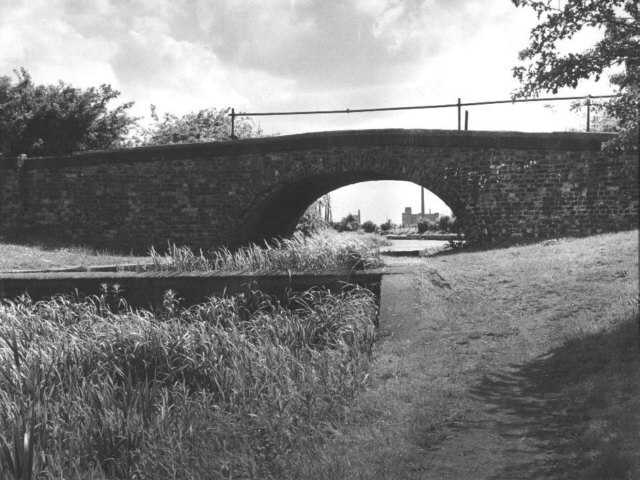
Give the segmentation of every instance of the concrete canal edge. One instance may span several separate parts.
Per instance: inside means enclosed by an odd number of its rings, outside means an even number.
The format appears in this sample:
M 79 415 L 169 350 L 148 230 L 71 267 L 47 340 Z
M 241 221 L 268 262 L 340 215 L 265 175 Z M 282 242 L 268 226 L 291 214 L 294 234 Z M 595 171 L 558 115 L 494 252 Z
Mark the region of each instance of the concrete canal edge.
M 341 291 L 347 283 L 367 288 L 380 298 L 380 288 L 383 270 L 361 272 L 327 272 L 320 274 L 215 274 L 209 272 L 180 273 L 166 272 L 143 273 L 129 272 L 76 272 L 0 273 L 0 299 L 14 299 L 26 293 L 35 301 L 49 298 L 59 294 L 68 294 L 77 295 L 81 298 L 100 294 L 104 285 L 111 286 L 118 285 L 124 299 L 134 308 L 152 308 L 160 304 L 166 291 L 171 290 L 182 300 L 181 306 L 189 306 L 203 302 L 212 295 L 231 295 L 256 290 L 275 297 L 282 301 L 292 292 L 301 292 L 314 287 L 325 288 L 335 292 Z

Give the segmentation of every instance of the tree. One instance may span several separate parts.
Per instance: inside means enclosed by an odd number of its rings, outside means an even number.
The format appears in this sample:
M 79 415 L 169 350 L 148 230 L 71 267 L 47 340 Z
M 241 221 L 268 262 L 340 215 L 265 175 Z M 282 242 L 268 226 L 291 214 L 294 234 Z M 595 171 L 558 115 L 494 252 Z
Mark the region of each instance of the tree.
M 380 225 L 380 229 L 384 232 L 387 232 L 395 228 L 395 226 L 389 218 L 388 220 Z
M 417 232 L 421 234 L 426 232 L 430 227 L 429 222 L 425 219 L 422 218 L 418 221 L 417 226 Z
M 151 116 L 153 123 L 148 127 L 142 128 L 132 140 L 132 144 L 137 146 L 188 143 L 196 143 L 220 141 L 230 140 L 231 126 L 230 108 L 222 109 L 211 108 L 189 113 L 182 116 L 166 113 L 161 118 L 157 113 L 155 105 L 151 105 Z M 246 117 L 235 117 L 234 133 L 237 138 L 253 138 L 262 136 L 262 130 Z
M 358 217 L 352 214 L 349 214 L 345 217 L 344 217 L 338 222 L 332 224 L 333 228 L 339 232 L 348 231 L 357 231 L 359 227 Z
M 27 71 L 23 68 L 15 72 L 16 84 L 7 76 L 0 77 L 0 153 L 38 155 L 63 154 L 78 150 L 116 148 L 123 145 L 124 139 L 136 120 L 127 113 L 133 102 L 125 103 L 109 111 L 107 104 L 118 97 L 121 93 L 104 84 L 97 88 L 79 89 L 61 81 L 55 85 L 35 85 Z
M 438 221 L 438 229 L 442 232 L 446 233 L 450 231 L 452 229 L 453 223 L 450 217 L 445 215 L 446 216 L 441 216 Z
M 362 224 L 362 228 L 365 233 L 375 233 L 377 229 L 377 228 L 376 224 L 369 220 L 367 221 L 366 221 Z
M 572 102 L 570 109 L 575 112 L 579 112 L 584 122 L 586 120 L 587 112 L 586 114 L 587 101 L 589 101 L 590 109 L 590 131 L 597 132 L 606 132 L 613 133 L 617 132 L 618 127 L 618 123 L 605 108 L 606 104 L 593 102 L 585 99 L 584 100 Z M 573 128 L 568 131 L 583 131 L 580 129 L 573 129 Z
M 310 205 L 302 216 L 298 221 L 296 228 L 296 230 L 306 236 L 310 236 L 321 230 L 330 227 L 329 223 L 323 218 L 322 211 L 322 207 L 325 206 L 328 201 L 328 196 L 323 196 Z
M 576 87 L 581 79 L 594 78 L 597 82 L 605 71 L 616 70 L 609 78 L 619 96 L 605 103 L 604 107 L 606 114 L 615 119 L 618 137 L 603 146 L 610 151 L 638 151 L 638 110 L 640 106 L 640 15 L 637 0 L 564 0 L 563 5 L 557 0 L 511 0 L 518 7 L 530 7 L 538 14 L 539 24 L 531 30 L 530 45 L 519 53 L 519 58 L 524 64 L 513 68 L 514 76 L 522 85 L 513 97 L 535 97 L 542 91 L 556 93 L 563 87 Z M 585 28 L 602 29 L 603 37 L 593 47 L 584 51 L 564 53 L 559 48 L 561 43 Z

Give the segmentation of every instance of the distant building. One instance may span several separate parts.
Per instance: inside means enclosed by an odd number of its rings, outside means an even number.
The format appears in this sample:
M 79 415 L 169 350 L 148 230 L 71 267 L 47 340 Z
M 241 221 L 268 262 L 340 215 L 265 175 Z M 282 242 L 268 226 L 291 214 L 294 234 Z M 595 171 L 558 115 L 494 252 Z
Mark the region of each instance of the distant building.
M 405 228 L 415 227 L 419 222 L 422 219 L 426 221 L 434 223 L 439 220 L 440 214 L 438 213 L 431 213 L 431 209 L 428 213 L 421 213 L 413 214 L 411 207 L 406 207 L 405 211 L 402 215 L 402 227 Z

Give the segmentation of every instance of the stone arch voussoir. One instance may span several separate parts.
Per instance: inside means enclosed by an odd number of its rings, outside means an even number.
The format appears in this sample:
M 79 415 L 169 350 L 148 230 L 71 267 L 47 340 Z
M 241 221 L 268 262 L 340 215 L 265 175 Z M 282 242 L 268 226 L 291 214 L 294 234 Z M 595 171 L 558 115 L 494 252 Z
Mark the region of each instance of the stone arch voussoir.
M 451 209 L 453 213 L 459 220 L 462 232 L 469 235 L 478 236 L 481 230 L 475 217 L 475 213 L 465 201 L 453 182 L 446 180 L 445 169 L 432 162 L 426 162 L 420 167 L 420 152 L 412 151 L 410 155 L 403 149 L 363 152 L 359 149 L 352 152 L 347 151 L 315 152 L 315 155 L 299 156 L 306 163 L 279 173 L 277 181 L 266 184 L 255 192 L 250 204 L 241 213 L 236 239 L 238 245 L 291 235 L 300 217 L 312 202 L 323 195 L 342 187 L 361 182 L 383 180 L 408 181 L 424 187 L 442 199 Z

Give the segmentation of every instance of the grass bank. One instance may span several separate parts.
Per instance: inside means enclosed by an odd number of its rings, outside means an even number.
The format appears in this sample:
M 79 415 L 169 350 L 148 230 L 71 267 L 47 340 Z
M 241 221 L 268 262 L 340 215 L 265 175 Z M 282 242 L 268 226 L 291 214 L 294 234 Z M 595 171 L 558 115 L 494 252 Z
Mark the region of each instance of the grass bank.
M 89 248 L 76 246 L 62 247 L 49 247 L 41 245 L 23 245 L 0 242 L 0 270 L 39 270 L 74 267 L 85 267 L 103 265 L 144 264 L 149 262 L 149 257 L 118 255 Z
M 291 465 L 291 478 L 330 479 L 334 478 L 437 479 L 479 478 L 509 480 L 514 478 L 587 479 L 640 479 L 640 348 L 638 337 L 638 231 L 577 239 L 554 240 L 526 246 L 414 259 L 398 259 L 410 273 L 395 276 L 384 286 L 381 319 L 382 340 L 376 348 L 367 390 L 356 398 L 347 421 L 330 441 Z M 394 303 L 384 302 L 384 295 L 398 297 Z
M 103 297 L 79 303 L 66 298 L 32 304 L 28 299 L 0 305 L 0 478 L 32 479 L 143 478 L 282 478 L 287 460 L 301 445 L 324 440 L 344 418 L 348 403 L 365 383 L 375 332 L 373 324 L 377 308 L 370 292 L 356 289 L 348 294 L 336 295 L 312 290 L 295 299 L 296 309 L 286 308 L 257 293 L 249 297 L 219 298 L 180 312 L 169 293 L 160 312 L 112 310 Z
M 371 309 L 367 302 L 331 307 L 331 324 L 344 325 L 326 344 L 310 341 L 316 326 L 290 327 L 289 314 L 257 297 L 230 304 L 215 301 L 185 313 L 176 312 L 169 296 L 163 312 L 110 314 L 97 304 L 49 303 L 4 307 L 2 351 L 2 427 L 7 445 L 25 445 L 24 431 L 33 428 L 44 436 L 29 435 L 51 449 L 38 449 L 37 465 L 60 465 L 42 477 L 99 478 L 139 472 L 152 478 L 226 478 L 230 476 L 325 479 L 524 478 L 575 479 L 640 479 L 640 348 L 638 344 L 638 231 L 576 239 L 550 240 L 533 245 L 391 261 L 403 264 L 407 274 L 390 276 L 383 292 L 381 331 L 384 340 L 375 346 L 369 371 L 370 334 L 370 325 L 355 320 Z M 290 315 L 314 318 L 311 302 L 308 309 Z M 233 326 L 222 322 L 225 310 L 232 310 Z M 56 400 L 46 404 L 35 400 L 48 395 Z M 65 417 L 64 428 L 53 420 Z M 235 376 L 236 366 L 247 376 Z M 209 374 L 219 382 L 206 383 Z

